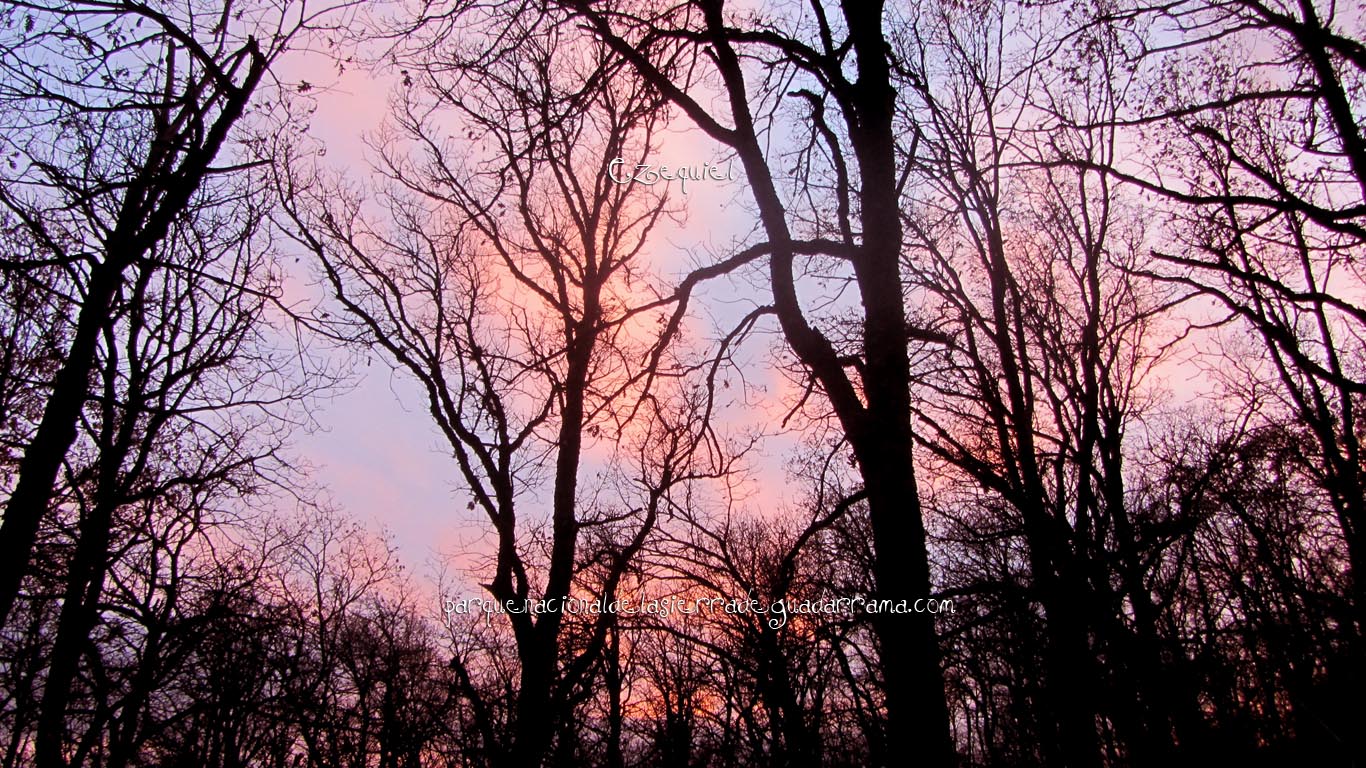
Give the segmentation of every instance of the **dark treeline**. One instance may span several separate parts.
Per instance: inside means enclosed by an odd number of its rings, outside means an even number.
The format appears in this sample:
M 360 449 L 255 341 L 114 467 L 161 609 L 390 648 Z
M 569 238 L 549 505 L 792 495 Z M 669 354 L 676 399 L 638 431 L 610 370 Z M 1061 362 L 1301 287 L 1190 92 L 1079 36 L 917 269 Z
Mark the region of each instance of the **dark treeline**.
M 948 2 L 437 2 L 316 6 L 290 0 L 4 3 L 0 14 L 0 767 L 380 768 L 990 766 L 1357 765 L 1366 760 L 1366 273 L 1366 12 L 1327 2 L 1085 0 Z M 412 382 L 460 491 L 431 524 L 478 532 L 433 586 L 406 575 L 392 544 L 338 512 L 290 441 L 360 359 Z M 382 126 L 368 138 L 370 169 L 336 169 L 306 125 L 319 87 L 286 74 L 303 48 L 345 69 L 363 61 L 396 84 Z M 778 616 L 745 611 L 453 613 L 444 598 L 690 605 L 702 598 L 846 607 Z M 621 183 L 638 164 L 679 163 L 670 141 L 687 126 L 736 182 Z M 678 243 L 677 231 L 724 230 L 743 217 L 733 242 Z M 697 200 L 726 202 L 726 221 L 698 221 Z M 848 599 L 937 610 L 848 610 Z

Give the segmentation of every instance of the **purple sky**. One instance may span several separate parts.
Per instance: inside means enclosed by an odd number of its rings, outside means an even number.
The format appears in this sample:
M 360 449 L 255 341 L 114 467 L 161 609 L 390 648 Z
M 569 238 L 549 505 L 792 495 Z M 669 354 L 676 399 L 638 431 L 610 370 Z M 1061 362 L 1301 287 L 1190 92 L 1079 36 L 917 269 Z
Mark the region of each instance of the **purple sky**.
M 489 527 L 477 512 L 468 512 L 449 450 L 428 416 L 421 393 L 403 373 L 391 370 L 377 355 L 369 366 L 359 368 L 353 388 L 321 403 L 314 416 L 325 430 L 296 438 L 297 452 L 318 469 L 315 479 L 347 514 L 370 527 L 390 531 L 406 566 L 424 577 L 432 573 L 434 560 L 474 545 Z M 318 92 L 310 133 L 328 149 L 322 163 L 362 181 L 369 172 L 362 136 L 381 125 L 391 81 L 357 68 L 338 78 L 323 60 L 297 60 L 284 79 L 334 84 Z M 686 197 L 673 188 L 671 198 L 687 204 L 686 224 L 659 228 L 652 238 L 651 255 L 661 275 L 678 275 L 687 268 L 689 252 L 704 249 L 725 254 L 733 237 L 743 237 L 750 227 L 743 180 L 731 182 L 690 182 Z M 682 131 L 669 135 L 657 161 L 675 166 L 715 160 L 713 146 L 700 133 Z M 777 402 L 779 381 L 771 372 L 755 370 L 756 381 L 769 385 L 769 398 Z M 763 485 L 780 486 L 781 472 L 765 471 Z M 749 308 L 734 302 L 730 310 L 723 304 L 716 312 L 741 314 Z M 756 360 L 762 359 L 767 339 L 751 347 Z

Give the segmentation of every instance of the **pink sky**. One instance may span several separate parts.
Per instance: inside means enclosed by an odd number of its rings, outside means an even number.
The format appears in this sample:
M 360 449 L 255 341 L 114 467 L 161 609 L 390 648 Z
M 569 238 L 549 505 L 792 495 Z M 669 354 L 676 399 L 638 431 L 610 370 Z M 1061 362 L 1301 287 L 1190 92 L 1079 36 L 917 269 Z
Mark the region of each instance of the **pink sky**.
M 354 388 L 320 404 L 314 416 L 326 430 L 297 439 L 298 452 L 317 468 L 316 480 L 345 512 L 370 527 L 389 530 L 407 567 L 421 576 L 430 575 L 437 560 L 476 545 L 489 526 L 479 513 L 468 511 L 449 452 L 426 412 L 422 395 L 404 374 L 392 372 L 377 354 L 370 366 L 360 369 Z M 377 129 L 384 117 L 392 81 L 357 67 L 341 76 L 321 57 L 295 59 L 283 72 L 287 82 L 306 80 L 318 88 L 310 134 L 328 148 L 322 162 L 361 181 L 369 171 L 364 135 Z M 659 275 L 678 276 L 689 267 L 689 254 L 703 250 L 726 255 L 734 238 L 743 238 L 752 226 L 747 210 L 747 193 L 737 165 L 735 182 L 689 182 L 687 196 L 672 188 L 670 198 L 687 206 L 684 225 L 667 224 L 654 232 L 650 253 Z M 700 132 L 682 129 L 668 133 L 656 162 L 676 167 L 717 160 L 715 145 Z M 751 382 L 766 386 L 764 410 L 777 410 L 786 384 L 765 365 L 746 372 Z M 785 484 L 773 450 L 767 451 L 757 482 L 767 494 L 779 495 Z M 750 307 L 738 305 L 710 309 L 722 321 L 742 315 Z M 771 335 L 750 346 L 755 362 L 763 361 Z M 694 331 L 707 334 L 705 322 L 694 322 Z
M 348 514 L 369 526 L 390 531 L 408 568 L 422 577 L 431 574 L 437 561 L 477 546 L 489 527 L 479 513 L 468 511 L 449 450 L 428 417 L 422 395 L 403 373 L 393 373 L 377 354 L 369 367 L 360 369 L 354 388 L 321 405 L 315 417 L 327 430 L 298 439 L 299 453 L 319 469 L 316 479 Z M 309 133 L 328 148 L 322 162 L 362 182 L 370 170 L 362 136 L 377 129 L 386 114 L 388 95 L 395 82 L 357 67 L 338 77 L 334 68 L 320 57 L 296 59 L 284 76 L 321 86 Z M 735 239 L 745 239 L 752 228 L 747 190 L 737 166 L 735 182 L 692 182 L 686 197 L 673 188 L 671 198 L 687 205 L 684 225 L 665 224 L 654 233 L 650 253 L 659 275 L 678 276 L 689 267 L 689 254 L 728 254 Z M 750 382 L 764 389 L 748 414 L 776 423 L 796 395 L 793 385 L 766 363 L 774 337 L 771 324 L 747 346 L 753 366 L 744 372 Z M 752 462 L 751 503 L 767 512 L 783 509 L 793 499 L 781 466 L 793 443 L 780 439 L 763 446 Z M 656 161 L 673 167 L 717 160 L 716 146 L 698 131 L 680 127 L 668 134 Z M 1175 396 L 1171 405 L 1200 399 L 1210 384 L 1195 366 L 1176 359 L 1157 372 Z M 754 305 L 743 286 L 716 284 L 706 310 L 717 324 L 733 322 Z M 715 337 L 701 318 L 692 327 L 699 336 Z

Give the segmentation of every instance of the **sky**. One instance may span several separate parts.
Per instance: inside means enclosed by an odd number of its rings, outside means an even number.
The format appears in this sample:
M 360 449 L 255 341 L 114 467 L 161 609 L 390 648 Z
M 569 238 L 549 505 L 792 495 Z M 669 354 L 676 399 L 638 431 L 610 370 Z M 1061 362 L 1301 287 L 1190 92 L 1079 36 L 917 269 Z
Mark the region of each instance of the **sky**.
M 295 439 L 297 453 L 315 468 L 314 479 L 334 505 L 372 530 L 388 532 L 409 572 L 434 577 L 442 561 L 476 546 L 490 528 L 479 512 L 469 512 L 450 450 L 427 413 L 423 394 L 403 372 L 395 372 L 376 353 L 368 366 L 358 367 L 347 388 L 318 403 L 314 417 L 322 429 Z M 334 65 L 321 56 L 300 56 L 282 70 L 284 82 L 307 81 L 314 86 L 315 110 L 308 133 L 327 149 L 321 162 L 362 182 L 369 173 L 369 152 L 362 137 L 380 127 L 396 79 L 355 67 L 338 76 Z M 753 225 L 744 202 L 748 196 L 737 163 L 734 181 L 689 182 L 686 196 L 675 186 L 670 199 L 687 207 L 682 225 L 665 224 L 651 236 L 650 261 L 661 275 L 680 275 L 688 269 L 690 254 L 701 248 L 725 254 L 733 238 L 743 238 Z M 673 167 L 716 161 L 716 147 L 696 130 L 674 128 L 667 132 L 656 161 Z M 782 382 L 766 368 L 754 371 L 754 383 L 764 386 L 774 404 L 780 401 Z M 775 491 L 783 485 L 775 455 L 769 454 L 757 481 Z M 711 313 L 716 322 L 726 322 L 726 313 L 743 314 L 748 308 L 745 301 L 722 302 Z M 760 341 L 751 352 L 762 355 L 766 341 Z M 730 289 L 717 285 L 723 296 Z
M 404 373 L 394 371 L 375 353 L 369 366 L 358 367 L 348 388 L 319 403 L 315 418 L 323 430 L 297 438 L 298 454 L 316 468 L 315 482 L 326 489 L 330 500 L 358 522 L 390 534 L 408 571 L 427 577 L 437 574 L 442 560 L 459 560 L 459 554 L 478 546 L 490 530 L 481 513 L 469 510 L 449 448 L 429 418 L 422 393 Z M 362 183 L 369 172 L 369 154 L 362 137 L 378 129 L 386 114 L 388 97 L 398 80 L 355 66 L 339 76 L 333 64 L 321 56 L 300 56 L 282 70 L 285 81 L 307 81 L 315 86 L 316 109 L 308 132 L 328 151 L 320 161 Z M 725 255 L 735 240 L 745 241 L 753 228 L 747 189 L 737 166 L 735 182 L 690 182 L 687 196 L 673 192 L 672 201 L 686 205 L 685 223 L 664 226 L 651 237 L 650 260 L 660 275 L 681 275 L 688 267 L 690 254 L 703 250 Z M 793 386 L 765 361 L 775 337 L 771 327 L 749 343 L 748 355 L 757 363 L 745 374 L 760 390 L 758 409 L 776 420 L 794 396 Z M 752 465 L 764 509 L 781 510 L 791 500 L 782 465 L 791 443 L 779 439 L 765 446 Z M 717 147 L 699 131 L 686 129 L 680 118 L 665 139 L 656 161 L 673 167 L 717 160 Z M 744 286 L 715 284 L 707 304 L 711 322 L 721 327 L 739 318 L 755 301 Z M 1199 399 L 1201 373 L 1180 364 L 1164 374 L 1177 402 Z

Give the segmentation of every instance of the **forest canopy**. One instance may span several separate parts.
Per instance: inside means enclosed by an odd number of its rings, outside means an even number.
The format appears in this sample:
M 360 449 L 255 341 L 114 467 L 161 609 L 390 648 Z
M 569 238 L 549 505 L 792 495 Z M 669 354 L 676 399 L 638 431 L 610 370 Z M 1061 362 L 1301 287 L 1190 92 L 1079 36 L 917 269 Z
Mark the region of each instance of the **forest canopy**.
M 926 2 L 628 1 L 13 0 L 0 5 L 0 561 L 0 768 L 341 768 L 1005 766 L 1360 765 L 1366 753 L 1366 133 L 1366 5 L 1305 0 L 930 0 Z M 418 553 L 388 532 L 401 520 L 423 540 Z

